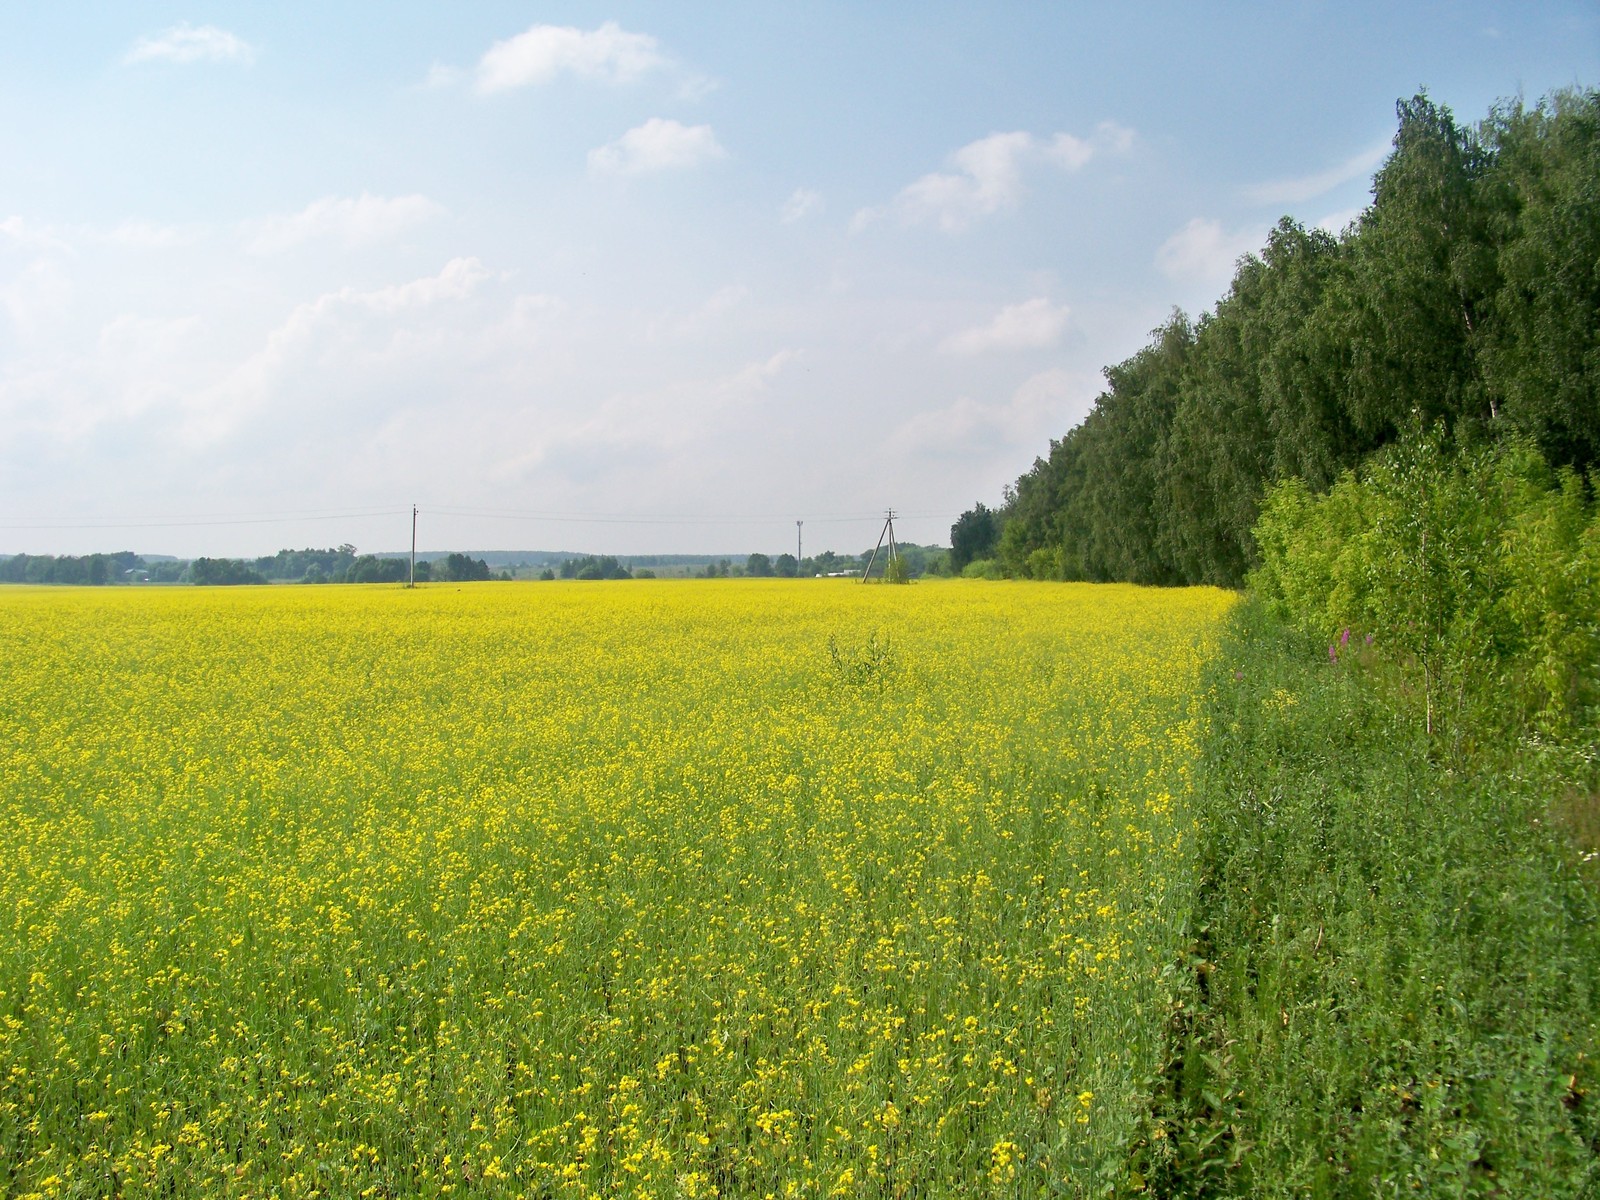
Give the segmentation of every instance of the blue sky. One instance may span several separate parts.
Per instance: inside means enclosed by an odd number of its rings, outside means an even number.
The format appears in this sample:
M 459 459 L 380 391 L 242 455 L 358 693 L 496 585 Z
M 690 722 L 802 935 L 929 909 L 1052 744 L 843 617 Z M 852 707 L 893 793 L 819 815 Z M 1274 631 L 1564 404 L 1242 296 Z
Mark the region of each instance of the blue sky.
M 1394 103 L 1421 88 L 1471 122 L 1499 99 L 1600 82 L 1600 10 L 1593 4 L 711 4 L 327 3 L 312 5 L 85 3 L 0 9 L 0 552 L 266 553 L 291 544 L 403 548 L 417 503 L 425 547 L 568 548 L 610 553 L 783 551 L 803 518 L 808 549 L 870 546 L 890 504 L 904 539 L 945 542 L 953 517 L 977 500 L 990 501 L 1093 404 L 1103 367 L 1135 352 L 1173 307 L 1203 311 L 1280 214 L 1336 228 L 1359 212 L 1394 128 Z

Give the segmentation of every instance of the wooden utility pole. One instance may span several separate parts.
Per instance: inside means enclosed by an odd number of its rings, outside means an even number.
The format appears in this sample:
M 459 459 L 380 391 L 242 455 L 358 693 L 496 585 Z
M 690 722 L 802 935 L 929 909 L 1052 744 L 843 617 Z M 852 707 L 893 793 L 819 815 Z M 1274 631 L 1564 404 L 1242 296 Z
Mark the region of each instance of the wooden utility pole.
M 412 505 L 412 522 L 410 568 L 409 588 L 415 588 L 416 542 L 417 512 L 417 505 Z
M 800 576 L 801 569 L 800 565 L 803 560 L 802 545 L 803 547 L 802 532 L 803 520 L 796 520 L 797 532 L 796 577 Z

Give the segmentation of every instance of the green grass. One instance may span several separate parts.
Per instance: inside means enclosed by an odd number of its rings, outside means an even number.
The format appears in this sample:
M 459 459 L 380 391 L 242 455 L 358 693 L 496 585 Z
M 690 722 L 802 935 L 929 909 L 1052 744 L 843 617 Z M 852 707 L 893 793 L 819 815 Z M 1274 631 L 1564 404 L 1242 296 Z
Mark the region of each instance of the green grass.
M 1600 896 L 1571 815 L 1594 797 L 1592 756 L 1530 743 L 1501 743 L 1464 760 L 1428 740 L 1423 724 L 1386 674 L 1286 633 L 1250 604 L 1240 608 L 1208 681 L 1211 727 L 1199 778 L 1201 839 L 1189 954 L 1172 968 L 1182 982 L 1169 1019 L 1172 1058 L 1141 1155 L 1141 1172 L 1152 1192 L 1175 1196 L 1582 1196 L 1600 1193 Z

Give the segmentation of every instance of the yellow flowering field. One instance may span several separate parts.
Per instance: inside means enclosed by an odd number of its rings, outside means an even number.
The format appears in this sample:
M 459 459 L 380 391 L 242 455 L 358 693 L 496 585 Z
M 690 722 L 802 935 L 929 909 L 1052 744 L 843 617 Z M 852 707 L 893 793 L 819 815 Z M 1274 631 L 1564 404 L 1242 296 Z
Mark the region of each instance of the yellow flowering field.
M 1224 592 L 948 581 L 899 588 L 834 581 L 749 580 L 339 588 L 3 590 L 0 602 L 0 1194 L 59 1196 L 885 1196 L 1098 1194 L 1125 1181 L 1160 1046 L 1166 991 L 1193 880 L 1185 788 L 1197 737 L 1196 672 L 1230 598 Z

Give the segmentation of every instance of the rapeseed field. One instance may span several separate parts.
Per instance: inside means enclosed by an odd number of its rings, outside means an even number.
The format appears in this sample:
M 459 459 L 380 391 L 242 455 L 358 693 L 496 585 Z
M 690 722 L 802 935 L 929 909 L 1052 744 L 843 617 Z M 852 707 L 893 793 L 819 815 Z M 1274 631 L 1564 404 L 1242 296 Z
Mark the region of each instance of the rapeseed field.
M 898 588 L 829 581 L 662 582 L 366 588 L 6 590 L 0 600 L 0 1193 L 15 1196 L 889 1196 L 1097 1194 L 1124 1187 L 1155 1073 L 1193 867 L 1189 780 L 1198 738 L 1197 672 L 1231 598 L 1222 592 L 953 581 Z

